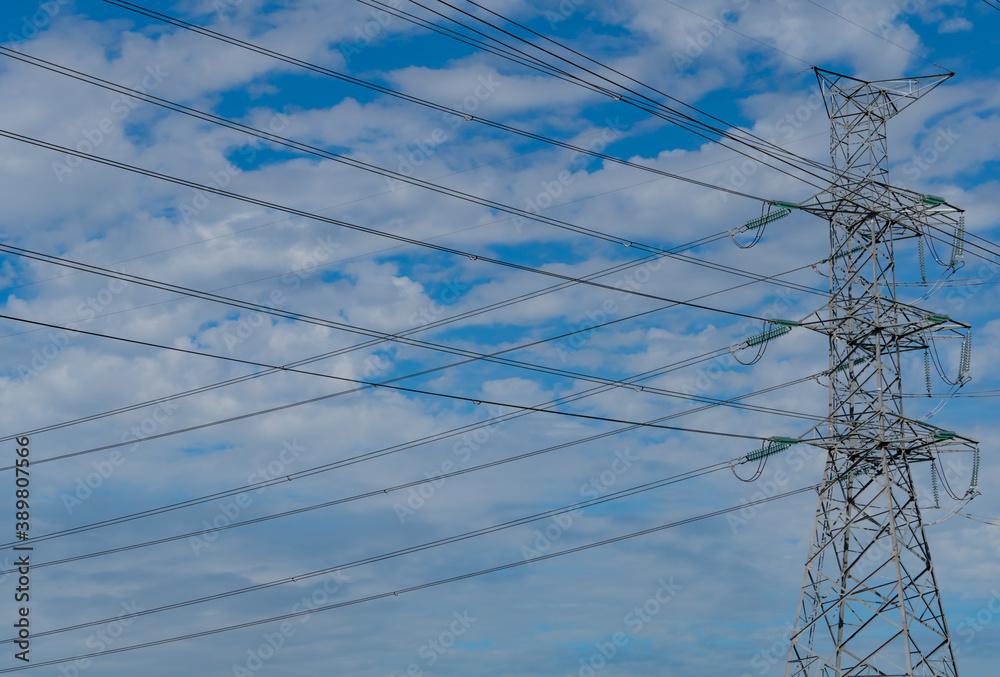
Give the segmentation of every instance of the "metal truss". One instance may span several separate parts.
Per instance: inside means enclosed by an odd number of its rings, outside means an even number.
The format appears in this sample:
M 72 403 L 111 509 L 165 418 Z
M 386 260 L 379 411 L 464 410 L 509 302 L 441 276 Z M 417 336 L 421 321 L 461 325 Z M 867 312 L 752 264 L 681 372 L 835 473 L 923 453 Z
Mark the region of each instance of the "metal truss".
M 904 416 L 901 359 L 909 351 L 926 350 L 931 334 L 963 335 L 969 326 L 899 301 L 896 295 L 895 245 L 900 239 L 951 232 L 958 226 L 962 212 L 942 199 L 894 188 L 888 182 L 886 122 L 951 76 L 947 75 L 868 82 L 816 69 L 831 123 L 831 156 L 837 178 L 828 190 L 798 206 L 829 220 L 831 252 L 829 261 L 830 299 L 811 325 L 830 336 L 829 419 L 827 433 L 809 443 L 827 448 L 828 456 L 786 672 L 786 677 L 957 677 L 952 647 L 914 487 L 911 466 L 945 452 L 973 450 L 976 442 Z

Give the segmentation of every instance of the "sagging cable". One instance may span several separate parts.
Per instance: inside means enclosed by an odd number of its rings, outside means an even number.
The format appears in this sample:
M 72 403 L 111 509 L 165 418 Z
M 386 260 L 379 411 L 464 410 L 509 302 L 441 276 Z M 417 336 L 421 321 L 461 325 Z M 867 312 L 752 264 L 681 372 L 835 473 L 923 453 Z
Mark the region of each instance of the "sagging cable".
M 865 246 L 858 245 L 847 251 L 843 252 L 812 265 L 813 270 L 819 274 L 824 276 L 828 275 L 819 269 L 819 265 L 835 262 L 849 257 L 853 257 L 854 255 L 867 249 Z
M 784 206 L 773 212 L 769 211 L 773 204 L 769 203 L 762 206 L 762 211 L 767 208 L 767 212 L 736 229 L 729 231 L 729 236 L 738 247 L 742 249 L 748 249 L 754 246 L 761 240 L 766 226 L 790 214 L 792 209 Z M 746 244 L 741 244 L 736 238 L 736 233 L 743 233 L 755 230 L 754 236 L 750 243 Z
M 775 436 L 770 438 L 769 442 L 762 444 L 761 448 L 751 452 L 741 458 L 730 462 L 730 468 L 736 478 L 743 482 L 754 482 L 762 475 L 767 458 L 780 453 L 801 441 L 795 438 Z M 740 477 L 736 470 L 736 466 L 756 461 L 759 465 L 753 475 L 749 478 Z
M 756 364 L 762 358 L 767 343 L 781 337 L 790 332 L 793 327 L 799 326 L 798 321 L 773 319 L 768 321 L 763 332 L 750 337 L 739 344 L 730 347 L 730 352 L 739 363 L 745 366 Z M 750 362 L 745 362 L 737 356 L 737 352 L 754 347 L 759 348 L 757 353 Z
M 852 360 L 846 360 L 838 366 L 825 372 L 816 375 L 812 378 L 816 383 L 826 387 L 830 384 L 821 382 L 821 376 L 833 377 L 834 375 L 860 365 L 868 361 L 868 357 L 859 357 Z

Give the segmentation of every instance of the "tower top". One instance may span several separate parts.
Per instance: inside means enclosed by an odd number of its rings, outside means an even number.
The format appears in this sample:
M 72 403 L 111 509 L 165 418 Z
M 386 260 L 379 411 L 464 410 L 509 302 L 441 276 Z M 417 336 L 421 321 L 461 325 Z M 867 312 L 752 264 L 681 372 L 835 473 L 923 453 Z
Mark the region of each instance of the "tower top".
M 845 114 L 843 103 L 852 102 L 860 109 L 873 113 L 877 111 L 882 119 L 889 119 L 954 75 L 952 72 L 939 74 L 897 79 L 866 81 L 820 68 L 814 68 L 823 96 L 829 117 L 834 119 Z M 834 102 L 834 97 L 841 99 L 839 104 Z

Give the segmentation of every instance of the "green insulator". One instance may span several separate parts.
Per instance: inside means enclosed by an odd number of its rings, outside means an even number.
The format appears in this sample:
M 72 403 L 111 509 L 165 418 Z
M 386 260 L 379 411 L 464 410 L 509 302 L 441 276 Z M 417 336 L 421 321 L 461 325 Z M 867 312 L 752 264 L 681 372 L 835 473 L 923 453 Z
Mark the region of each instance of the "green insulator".
M 787 334 L 791 330 L 791 326 L 780 326 L 749 338 L 744 343 L 745 347 L 751 347 L 758 346 Z
M 980 461 L 980 450 L 976 447 L 974 450 L 973 466 L 972 477 L 969 491 L 974 493 L 978 491 L 978 476 Z
M 843 481 L 843 480 L 857 477 L 869 474 L 877 469 L 875 465 L 867 464 L 857 468 L 853 471 L 844 473 L 838 477 L 838 481 Z
M 834 369 L 831 373 L 834 373 L 846 370 L 851 366 L 856 366 L 861 364 L 867 361 L 867 358 L 861 357 L 848 362 L 845 362 L 839 366 Z
M 964 252 L 965 214 L 959 216 L 959 222 L 955 233 L 953 245 L 953 251 L 950 263 L 951 268 L 955 266 L 959 260 L 963 258 Z
M 777 207 L 785 209 L 792 210 L 799 209 L 799 204 L 795 203 L 783 201 L 772 201 L 771 204 Z
M 931 467 L 931 473 L 933 494 L 935 503 L 935 506 L 940 506 L 939 497 L 938 481 L 936 463 L 932 462 Z
M 800 322 L 792 320 L 776 319 L 772 319 L 768 321 L 775 325 L 789 327 L 791 328 L 800 326 Z
M 787 208 L 783 208 L 778 211 L 756 218 L 744 224 L 741 229 L 743 231 L 756 229 L 764 226 L 782 218 L 790 214 L 792 209 Z
M 748 462 L 756 461 L 782 452 L 800 441 L 796 438 L 778 437 L 771 437 L 772 442 L 758 450 L 751 452 L 745 456 Z
M 954 439 L 957 435 L 957 433 L 953 431 L 941 430 L 935 431 L 934 438 L 937 440 L 947 440 Z
M 924 247 L 924 242 L 922 238 L 918 240 L 918 246 L 919 260 L 921 279 L 922 283 L 926 284 L 926 269 Z
M 876 466 L 869 464 L 857 468 L 853 473 L 855 477 L 863 475 L 869 475 L 877 470 Z
M 861 251 L 865 250 L 865 246 L 857 246 L 846 252 L 843 252 L 835 256 L 833 260 L 837 260 L 851 256 Z
M 971 328 L 966 334 L 965 340 L 963 342 L 960 359 L 959 380 L 963 380 L 969 375 L 971 368 Z
M 931 314 L 926 319 L 933 324 L 939 324 L 947 322 L 951 320 L 950 316 L 943 314 Z
M 845 479 L 858 477 L 862 475 L 868 475 L 877 469 L 875 465 L 867 464 L 857 468 L 851 472 L 845 473 L 839 477 L 841 481 Z
M 938 206 L 947 203 L 945 199 L 941 197 L 932 195 L 925 195 L 922 200 L 922 204 L 926 206 Z
M 931 369 L 930 360 L 930 356 L 928 351 L 925 351 L 924 356 L 925 376 L 927 393 L 929 397 L 932 393 Z

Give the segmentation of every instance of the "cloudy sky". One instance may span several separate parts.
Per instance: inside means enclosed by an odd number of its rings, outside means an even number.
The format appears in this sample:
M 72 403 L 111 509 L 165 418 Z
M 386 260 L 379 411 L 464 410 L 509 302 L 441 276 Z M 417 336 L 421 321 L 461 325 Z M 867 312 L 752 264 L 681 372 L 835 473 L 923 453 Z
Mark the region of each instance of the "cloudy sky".
M 826 414 L 826 338 L 800 327 L 758 349 L 740 349 L 772 319 L 800 320 L 824 306 L 829 223 L 800 210 L 755 231 L 729 233 L 774 208 L 768 201 L 803 202 L 824 188 L 811 162 L 829 164 L 829 125 L 813 67 L 871 80 L 956 73 L 888 125 L 892 182 L 965 208 L 969 242 L 958 261 L 949 237 L 926 243 L 922 284 L 916 239 L 899 244 L 899 297 L 974 326 L 971 381 L 950 398 L 959 370 L 959 342 L 941 340 L 928 395 L 923 354 L 904 361 L 907 414 L 981 441 L 981 492 L 963 511 L 996 522 L 1000 514 L 994 396 L 1000 387 L 998 338 L 1000 97 L 1000 11 L 982 0 L 776 0 L 349 1 L 179 0 L 138 5 L 94 0 L 9 0 L 0 16 L 0 189 L 2 197 L 0 420 L 4 438 L 5 641 L 15 617 L 15 436 L 29 436 L 31 564 L 30 587 L 30 666 L 6 642 L 0 668 L 52 675 L 608 675 L 782 675 L 815 513 L 824 452 L 803 444 L 771 459 L 751 484 L 757 464 L 729 466 L 772 436 L 804 437 Z M 992 676 L 1000 637 L 1000 527 L 948 512 L 957 505 L 942 485 L 938 509 L 926 467 L 914 471 L 959 669 L 964 677 Z M 952 455 L 940 464 L 953 493 L 964 496 L 974 470 L 971 455 Z M 664 529 L 532 563 L 528 560 L 677 523 Z M 751 135 L 788 163 L 740 143 Z M 653 483 L 604 503 L 564 509 Z M 88 659 L 79 656 L 148 644 Z

